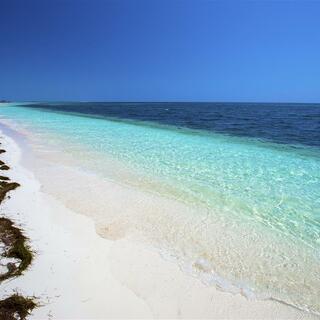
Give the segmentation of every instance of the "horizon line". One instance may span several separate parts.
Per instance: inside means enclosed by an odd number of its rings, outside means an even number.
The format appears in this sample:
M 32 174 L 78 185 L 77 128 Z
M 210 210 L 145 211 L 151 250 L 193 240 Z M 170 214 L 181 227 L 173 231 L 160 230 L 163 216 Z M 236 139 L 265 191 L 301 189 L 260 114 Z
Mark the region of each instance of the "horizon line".
M 139 100 L 136 101 L 132 100 L 19 100 L 13 101 L 15 100 L 0 100 L 0 103 L 46 103 L 61 102 L 59 103 L 67 102 L 72 103 L 70 102 L 89 103 L 223 103 L 254 104 L 320 104 L 320 102 L 302 102 L 292 101 L 294 102 L 286 101 L 281 102 L 277 101 L 222 101 L 216 100 L 218 101 L 194 100 L 190 101 L 180 100 Z

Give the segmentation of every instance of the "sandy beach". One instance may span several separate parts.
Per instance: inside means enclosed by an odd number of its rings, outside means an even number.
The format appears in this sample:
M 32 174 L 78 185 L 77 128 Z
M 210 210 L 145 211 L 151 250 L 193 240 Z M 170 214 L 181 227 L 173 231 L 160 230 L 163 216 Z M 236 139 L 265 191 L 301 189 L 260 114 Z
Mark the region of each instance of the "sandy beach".
M 8 296 L 14 289 L 25 295 L 37 296 L 41 306 L 34 310 L 30 319 L 95 319 L 118 318 L 199 318 L 232 319 L 256 318 L 263 319 L 271 318 L 284 319 L 313 319 L 317 317 L 276 301 L 248 299 L 239 293 L 235 294 L 222 291 L 213 286 L 207 286 L 198 279 L 181 270 L 175 262 L 163 258 L 160 254 L 143 244 L 133 240 L 129 232 L 128 236 L 121 226 L 113 226 L 108 232 L 108 239 L 99 236 L 92 219 L 72 209 L 74 205 L 66 206 L 72 199 L 72 179 L 65 176 L 69 184 L 69 195 L 65 196 L 66 202 L 59 201 L 62 195 L 53 192 L 52 186 L 45 184 L 55 183 L 55 175 L 50 170 L 46 170 L 46 179 L 38 166 L 39 162 L 29 159 L 31 150 L 22 146 L 28 139 L 19 139 L 18 133 L 9 137 L 7 131 L 1 133 L 3 146 L 7 151 L 2 158 L 11 165 L 10 177 L 21 184 L 21 188 L 14 191 L 14 195 L 4 202 L 1 210 L 11 219 L 21 226 L 30 240 L 30 245 L 36 256 L 31 266 L 23 276 L 13 279 L 2 284 L 1 297 Z M 102 191 L 109 200 L 127 196 L 125 188 L 110 184 L 108 190 Z M 117 209 L 115 203 L 108 206 L 109 210 L 113 207 Z M 85 197 L 94 196 L 89 193 Z M 81 172 L 77 178 L 81 179 Z
M 320 1 L 104 0 L 11 0 L 0 3 L 0 320 L 59 319 L 320 319 L 320 40 Z

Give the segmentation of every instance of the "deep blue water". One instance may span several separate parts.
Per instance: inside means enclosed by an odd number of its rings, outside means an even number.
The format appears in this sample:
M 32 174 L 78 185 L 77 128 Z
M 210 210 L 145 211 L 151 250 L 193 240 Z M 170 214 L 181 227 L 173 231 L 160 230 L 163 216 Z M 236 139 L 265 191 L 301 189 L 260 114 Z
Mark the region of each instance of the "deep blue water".
M 266 140 L 277 143 L 320 147 L 320 104 L 293 104 L 261 103 L 162 103 L 117 103 L 95 102 L 85 102 L 65 103 L 42 103 L 30 104 L 29 107 L 50 109 L 56 111 L 71 112 L 104 117 L 115 117 L 115 118 L 154 122 L 162 124 L 216 132 L 240 136 L 252 137 Z

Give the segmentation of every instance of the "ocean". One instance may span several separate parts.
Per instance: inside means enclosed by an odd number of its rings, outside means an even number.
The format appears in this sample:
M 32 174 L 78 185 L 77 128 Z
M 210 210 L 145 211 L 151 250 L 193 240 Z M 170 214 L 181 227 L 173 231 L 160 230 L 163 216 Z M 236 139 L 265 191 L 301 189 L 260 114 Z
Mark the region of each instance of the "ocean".
M 176 233 L 169 239 L 167 226 L 159 226 L 160 234 L 157 246 L 162 246 L 178 259 L 186 270 L 195 273 L 209 285 L 217 285 L 232 292 L 237 287 L 245 296 L 265 299 L 272 298 L 315 313 L 320 312 L 320 104 L 213 103 L 134 103 L 50 102 L 46 103 L 13 103 L 0 107 L 0 118 L 16 123 L 16 128 L 29 131 L 45 142 L 47 147 L 64 150 L 77 158 L 77 164 L 104 179 L 109 179 L 174 200 L 196 209 L 194 220 L 196 227 L 186 226 L 184 233 Z M 109 166 L 114 161 L 118 166 Z

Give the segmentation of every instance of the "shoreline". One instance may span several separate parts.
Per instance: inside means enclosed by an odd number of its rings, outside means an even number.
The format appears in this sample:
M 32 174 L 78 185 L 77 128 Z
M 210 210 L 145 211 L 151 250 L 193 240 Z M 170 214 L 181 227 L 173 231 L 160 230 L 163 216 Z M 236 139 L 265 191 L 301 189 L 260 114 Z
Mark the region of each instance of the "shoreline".
M 55 198 L 45 192 L 46 188 L 35 178 L 34 173 L 22 166 L 21 159 L 23 151 L 6 133 L 4 139 L 6 146 L 8 161 L 12 168 L 12 174 L 23 186 L 16 191 L 15 197 L 3 203 L 14 220 L 17 211 L 37 253 L 28 274 L 3 285 L 7 290 L 17 287 L 48 300 L 44 305 L 36 310 L 30 318 L 39 319 L 50 315 L 54 318 L 150 318 L 265 318 L 315 319 L 319 317 L 275 301 L 249 300 L 239 294 L 233 294 L 220 291 L 213 287 L 206 286 L 197 279 L 181 271 L 175 263 L 165 260 L 157 253 L 124 237 L 109 240 L 102 238 L 97 234 L 93 220 L 67 208 Z M 64 280 L 68 277 L 68 283 Z
M 1 175 L 0 178 L 0 235 L 0 286 L 5 282 L 23 275 L 28 269 L 32 263 L 34 254 L 28 243 L 29 241 L 28 237 L 24 234 L 24 230 L 19 226 L 17 226 L 17 221 L 13 221 L 8 218 L 1 205 L 5 201 L 9 200 L 12 196 L 12 192 L 21 186 L 18 182 L 13 181 L 6 175 Z M 36 297 L 24 296 L 19 293 L 19 288 L 5 296 L 1 297 L 0 304 L 0 315 L 1 319 L 13 320 L 20 319 L 26 319 L 37 306 Z M 0 168 L 1 172 L 5 172 L 11 169 L 4 161 L 0 160 Z M 0 149 L 0 154 L 6 153 L 6 149 Z

